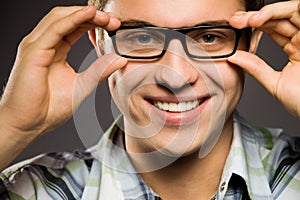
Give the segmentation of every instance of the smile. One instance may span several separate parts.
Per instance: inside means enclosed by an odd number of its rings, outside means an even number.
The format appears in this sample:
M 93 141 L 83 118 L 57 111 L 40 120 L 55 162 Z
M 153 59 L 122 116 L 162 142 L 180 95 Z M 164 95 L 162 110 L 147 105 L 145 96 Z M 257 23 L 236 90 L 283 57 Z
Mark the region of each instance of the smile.
M 164 111 L 175 112 L 186 112 L 194 109 L 198 107 L 203 101 L 203 99 L 199 100 L 185 101 L 178 102 L 174 102 L 158 101 L 154 101 L 154 105 L 159 109 Z
M 154 108 L 153 111 L 156 115 L 158 120 L 162 121 L 165 125 L 173 127 L 176 126 L 176 127 L 190 124 L 197 120 L 201 113 L 206 107 L 209 102 L 210 102 L 211 96 L 199 97 L 200 98 L 180 97 L 169 96 L 167 97 L 160 97 L 148 98 L 147 101 L 149 106 Z

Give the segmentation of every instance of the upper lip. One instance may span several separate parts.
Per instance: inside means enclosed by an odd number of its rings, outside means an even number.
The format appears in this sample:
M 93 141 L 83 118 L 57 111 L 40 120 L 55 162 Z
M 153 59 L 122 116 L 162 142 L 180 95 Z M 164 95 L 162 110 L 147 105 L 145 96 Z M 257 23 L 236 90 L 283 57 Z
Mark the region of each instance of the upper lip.
M 175 96 L 171 95 L 173 96 L 168 96 L 152 97 L 146 97 L 147 100 L 155 101 L 166 102 L 171 102 L 175 103 L 191 101 L 205 99 L 203 98 L 207 98 L 211 95 L 203 96 L 200 97 L 199 95 L 198 97 L 194 96 Z

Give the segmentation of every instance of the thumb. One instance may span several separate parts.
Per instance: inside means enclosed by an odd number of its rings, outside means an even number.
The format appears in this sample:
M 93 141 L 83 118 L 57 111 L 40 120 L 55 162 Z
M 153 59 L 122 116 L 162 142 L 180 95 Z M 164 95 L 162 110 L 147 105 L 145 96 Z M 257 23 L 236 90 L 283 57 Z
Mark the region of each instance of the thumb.
M 84 99 L 86 99 L 99 84 L 100 83 L 106 79 L 114 72 L 119 69 L 123 67 L 127 64 L 127 59 L 124 58 L 116 55 L 117 54 L 108 54 L 100 57 L 89 66 L 89 68 L 82 72 L 78 74 L 74 87 L 73 96 L 73 108 L 76 108 L 75 109 L 81 104 Z
M 269 92 L 274 96 L 276 96 L 276 90 L 279 78 L 280 78 L 280 72 L 276 71 L 272 68 L 260 58 L 254 54 L 247 52 L 239 50 L 236 53 L 227 59 L 230 62 L 240 67 L 244 70 L 266 88 L 268 92 Z

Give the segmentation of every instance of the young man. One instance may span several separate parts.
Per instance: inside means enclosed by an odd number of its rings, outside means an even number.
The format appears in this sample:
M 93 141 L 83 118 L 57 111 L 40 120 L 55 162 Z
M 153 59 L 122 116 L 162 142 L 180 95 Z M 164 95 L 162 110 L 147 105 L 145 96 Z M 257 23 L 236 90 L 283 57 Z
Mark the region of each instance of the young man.
M 1 197 L 15 199 L 194 199 L 297 199 L 300 193 L 299 166 L 299 140 L 285 135 L 278 129 L 254 129 L 234 111 L 242 93 L 245 71 L 254 77 L 295 116 L 300 117 L 300 63 L 299 47 L 300 7 L 298 1 L 287 1 L 267 6 L 258 11 L 245 11 L 261 8 L 262 1 L 216 0 L 154 0 L 148 1 L 132 0 L 90 1 L 104 11 L 97 11 L 94 6 L 80 7 L 54 8 L 21 43 L 15 65 L 0 105 L 1 169 L 7 166 L 12 159 L 37 137 L 65 121 L 101 81 L 109 77 L 111 93 L 123 116 L 109 129 L 98 145 L 86 152 L 79 152 L 72 154 L 60 153 L 41 156 L 9 168 L 2 173 Z M 67 54 L 74 42 L 87 30 L 99 54 L 99 58 L 84 72 L 76 73 L 66 61 Z M 260 38 L 260 30 L 268 34 L 286 51 L 290 61 L 280 73 L 275 71 L 254 54 Z M 111 52 L 107 41 L 111 41 L 116 54 Z

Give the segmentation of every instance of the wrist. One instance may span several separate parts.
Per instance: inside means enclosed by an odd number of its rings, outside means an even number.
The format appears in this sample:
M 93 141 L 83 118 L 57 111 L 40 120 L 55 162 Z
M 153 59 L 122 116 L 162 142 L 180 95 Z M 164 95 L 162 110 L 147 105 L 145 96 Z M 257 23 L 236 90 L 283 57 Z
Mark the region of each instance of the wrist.
M 30 142 L 34 140 L 40 135 L 40 131 L 31 129 L 29 130 L 23 129 L 18 126 L 20 125 L 15 123 L 18 121 L 13 119 L 17 117 L 10 116 L 12 115 L 6 111 L 5 110 L 0 108 L 0 141 L 5 141 L 18 144 L 18 145 L 23 144 L 27 144 L 32 143 Z
M 16 107 L 5 104 L 4 104 L 0 102 L 0 129 L 9 131 L 10 132 L 17 134 L 23 137 L 36 137 L 44 132 L 43 131 L 41 127 L 42 126 L 39 126 L 41 120 L 35 116 L 30 116 L 30 114 L 23 109 L 19 109 L 20 106 Z
M 25 131 L 18 128 L 18 126 L 13 125 L 13 120 L 10 120 L 10 116 L 1 109 L 0 110 L 0 171 L 1 171 L 6 167 L 31 143 L 40 135 L 37 131 Z

